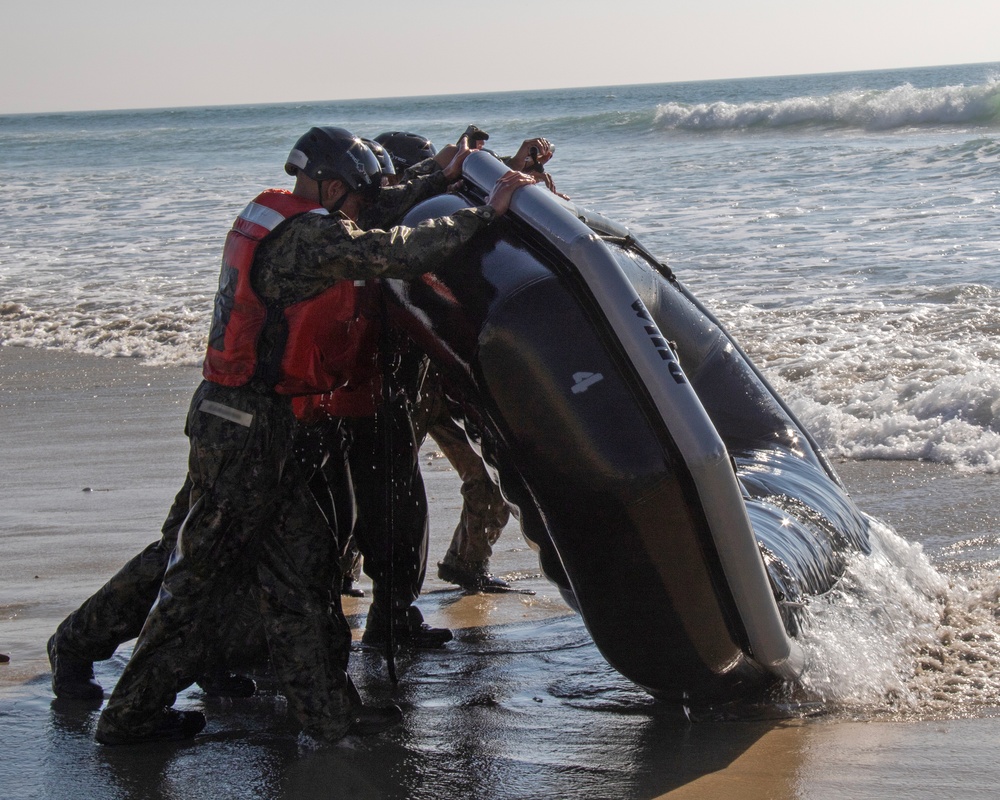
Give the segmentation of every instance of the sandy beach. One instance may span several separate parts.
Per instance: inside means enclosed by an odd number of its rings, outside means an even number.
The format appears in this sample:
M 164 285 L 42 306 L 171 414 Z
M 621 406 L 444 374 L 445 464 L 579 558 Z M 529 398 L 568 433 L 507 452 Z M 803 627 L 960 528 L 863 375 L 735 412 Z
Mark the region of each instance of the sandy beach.
M 5 798 L 466 798 L 885 798 L 994 798 L 1000 777 L 1000 721 L 980 711 L 969 719 L 878 722 L 817 717 L 687 721 L 678 711 L 658 704 L 607 666 L 581 623 L 539 573 L 536 559 L 511 523 L 497 546 L 493 570 L 534 594 L 467 596 L 429 573 L 421 606 L 429 622 L 454 628 L 457 640 L 442 651 L 400 656 L 398 688 L 391 687 L 381 655 L 357 647 L 351 666 L 363 694 L 376 701 L 394 700 L 404 709 L 404 726 L 390 734 L 317 748 L 299 739 L 273 682 L 262 674 L 258 695 L 246 701 L 211 700 L 195 688 L 182 694 L 178 706 L 205 709 L 209 727 L 192 743 L 104 749 L 91 740 L 98 707 L 53 701 L 43 646 L 57 624 L 132 555 L 154 538 L 184 472 L 183 416 L 200 374 L 193 368 L 152 368 L 136 361 L 0 346 L 0 493 L 0 651 L 11 659 L 0 666 L 1 791 Z M 959 528 L 969 536 L 996 537 L 995 476 L 961 475 L 946 467 L 912 462 L 849 462 L 837 465 L 860 507 L 931 550 L 936 530 Z M 429 444 L 421 454 L 431 503 L 432 562 L 444 554 L 460 509 L 457 476 Z M 112 686 L 128 655 L 128 646 L 96 670 L 106 690 Z M 368 601 L 358 599 L 346 607 L 353 624 L 361 625 Z

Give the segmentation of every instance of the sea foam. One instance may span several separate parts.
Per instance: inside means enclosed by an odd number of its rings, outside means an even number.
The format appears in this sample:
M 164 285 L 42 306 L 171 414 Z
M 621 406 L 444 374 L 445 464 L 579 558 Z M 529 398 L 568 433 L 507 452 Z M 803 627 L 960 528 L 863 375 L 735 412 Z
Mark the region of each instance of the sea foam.
M 723 318 L 803 424 L 830 456 L 857 459 L 929 460 L 981 473 L 1000 473 L 1000 345 L 995 336 L 1000 314 L 995 291 L 972 291 L 950 292 L 953 302 L 945 302 L 941 292 L 932 303 L 923 298 L 893 305 L 878 301 L 848 303 L 833 296 L 797 307 L 770 309 L 747 305 L 723 308 Z
M 809 698 L 820 700 L 843 712 L 908 717 L 954 717 L 975 714 L 978 709 L 1000 705 L 1000 628 L 995 614 L 1000 587 L 996 578 L 964 580 L 946 577 L 933 567 L 918 544 L 908 543 L 883 524 L 873 520 L 873 554 L 855 556 L 835 590 L 808 603 L 801 639 L 809 664 L 801 684 Z

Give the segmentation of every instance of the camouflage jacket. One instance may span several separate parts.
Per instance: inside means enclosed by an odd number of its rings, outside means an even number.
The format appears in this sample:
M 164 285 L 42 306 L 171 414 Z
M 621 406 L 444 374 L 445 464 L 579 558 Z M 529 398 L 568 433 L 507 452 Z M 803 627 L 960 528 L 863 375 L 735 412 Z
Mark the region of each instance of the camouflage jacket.
M 451 216 L 428 220 L 416 226 L 364 229 L 340 212 L 330 215 L 306 213 L 285 221 L 259 243 L 251 269 L 251 282 L 257 295 L 270 307 L 284 308 L 317 295 L 339 280 L 365 280 L 379 277 L 409 279 L 431 271 L 447 259 L 494 219 L 496 212 L 489 206 L 459 210 Z M 423 187 L 403 184 L 400 193 L 382 192 L 388 196 L 365 215 L 369 220 L 398 216 L 418 201 L 441 191 L 444 185 L 443 174 L 436 171 Z M 266 360 L 281 347 L 282 332 L 279 326 L 265 325 L 258 343 L 258 354 Z
M 340 212 L 331 215 L 303 214 L 283 224 L 261 242 L 256 251 L 251 277 L 255 292 L 269 305 L 285 307 L 318 294 L 338 280 L 362 280 L 381 277 L 408 279 L 432 270 L 468 241 L 494 218 L 495 212 L 488 206 L 460 210 L 450 216 L 426 221 L 412 228 L 402 226 L 365 229 Z M 444 175 L 438 171 L 426 178 L 383 190 L 384 199 L 365 213 L 360 224 L 367 226 L 398 218 L 419 201 L 443 191 Z
M 388 228 L 398 223 L 409 209 L 421 201 L 446 191 L 448 183 L 440 166 L 431 158 L 418 163 L 404 174 L 399 184 L 381 189 L 377 202 L 365 209 L 360 216 L 358 223 L 363 229 L 380 228 Z

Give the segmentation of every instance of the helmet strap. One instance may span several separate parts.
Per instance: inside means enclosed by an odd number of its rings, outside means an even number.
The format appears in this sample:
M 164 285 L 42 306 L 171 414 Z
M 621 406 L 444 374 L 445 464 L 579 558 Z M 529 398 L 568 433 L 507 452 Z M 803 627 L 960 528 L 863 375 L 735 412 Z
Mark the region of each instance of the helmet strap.
M 330 214 L 334 214 L 341 209 L 351 191 L 345 191 L 328 211 Z M 318 179 L 317 184 L 318 202 L 320 206 L 325 207 L 323 192 L 324 181 Z
M 334 214 L 338 212 L 344 204 L 350 193 L 349 191 L 345 191 L 338 199 L 334 204 L 334 205 L 329 211 L 330 214 Z

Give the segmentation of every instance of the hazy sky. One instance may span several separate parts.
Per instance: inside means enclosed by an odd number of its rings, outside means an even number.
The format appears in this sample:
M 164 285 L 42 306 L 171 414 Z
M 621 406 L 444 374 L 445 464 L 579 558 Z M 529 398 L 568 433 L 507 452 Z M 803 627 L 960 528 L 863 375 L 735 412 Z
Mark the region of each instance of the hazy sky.
M 662 82 L 1000 61 L 1000 3 L 995 0 L 649 0 L 508 0 L 492 3 L 386 0 L 376 4 L 345 3 L 340 0 L 242 0 L 170 0 L 155 2 L 117 0 L 4 2 L 0 32 L 0 113 L 256 103 Z

